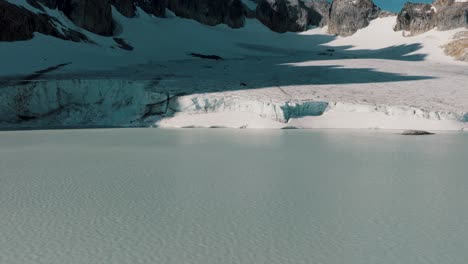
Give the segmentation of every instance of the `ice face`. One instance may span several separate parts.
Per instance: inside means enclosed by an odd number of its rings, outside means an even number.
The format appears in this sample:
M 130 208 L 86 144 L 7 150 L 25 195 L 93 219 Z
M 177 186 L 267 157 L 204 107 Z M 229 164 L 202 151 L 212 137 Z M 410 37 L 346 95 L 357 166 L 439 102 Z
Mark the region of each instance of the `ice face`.
M 149 92 L 145 87 L 145 83 L 121 80 L 110 80 L 102 79 L 100 80 L 52 80 L 13 85 L 2 88 L 0 95 L 2 103 L 0 110 L 0 122 L 10 124 L 26 120 L 33 124 L 42 125 L 69 125 L 73 126 L 88 125 L 125 125 L 130 123 L 134 120 L 140 118 L 149 111 L 155 111 L 158 104 L 167 100 L 167 94 Z
M 293 120 L 309 117 L 321 117 L 325 120 L 331 116 L 346 119 L 358 118 L 351 127 L 360 127 L 359 122 L 363 122 L 363 127 L 379 127 L 379 119 L 390 117 L 395 118 L 390 124 L 386 123 L 385 128 L 415 128 L 419 127 L 406 127 L 398 123 L 398 119 L 407 119 L 438 121 L 452 121 L 459 124 L 455 129 L 461 129 L 468 120 L 468 113 L 433 111 L 407 106 L 395 106 L 341 102 L 301 100 L 275 100 L 250 97 L 246 94 L 234 94 L 227 92 L 219 92 L 183 95 L 173 94 L 153 89 L 150 81 L 133 81 L 114 79 L 77 80 L 51 80 L 12 84 L 2 88 L 0 95 L 0 121 L 2 127 L 15 126 L 41 127 L 60 126 L 154 126 L 154 121 L 175 116 L 186 116 L 190 126 L 204 126 L 203 117 L 197 121 L 190 117 L 217 113 L 221 121 L 210 121 L 211 126 L 224 126 L 227 119 L 244 119 L 246 114 L 257 117 L 257 121 L 263 119 L 286 125 Z M 315 120 L 310 120 L 302 127 L 316 127 Z M 438 125 L 438 129 L 445 127 Z

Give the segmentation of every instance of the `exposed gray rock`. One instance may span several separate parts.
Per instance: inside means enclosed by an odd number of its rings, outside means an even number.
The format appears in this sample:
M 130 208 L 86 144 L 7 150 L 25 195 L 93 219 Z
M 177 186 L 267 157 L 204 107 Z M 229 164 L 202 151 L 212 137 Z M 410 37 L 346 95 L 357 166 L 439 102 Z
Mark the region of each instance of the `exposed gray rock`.
M 430 30 L 436 28 L 439 30 L 448 30 L 468 26 L 468 2 L 456 2 L 453 0 L 437 0 L 432 4 L 421 4 L 407 3 L 398 15 L 397 24 L 394 29 L 397 31 L 403 30 L 411 33 L 411 35 L 416 35 Z
M 121 38 L 113 38 L 114 40 L 118 45 L 118 47 L 124 50 L 131 51 L 135 48 L 129 44 L 125 39 Z
M 318 16 L 316 21 L 309 21 L 310 24 L 322 27 L 327 25 L 328 23 L 331 4 L 328 1 L 324 0 L 312 0 L 314 1 L 310 1 L 304 2 L 305 6 L 311 10 L 312 10 L 316 12 L 321 16 Z
M 461 31 L 463 32 L 459 32 L 454 36 L 454 40 L 447 44 L 443 46 L 445 53 L 449 56 L 451 56 L 457 60 L 468 62 L 468 31 Z
M 94 33 L 105 36 L 109 36 L 113 34 L 113 30 L 114 24 L 112 19 L 111 4 L 111 0 L 26 0 L 30 5 L 40 10 L 44 11 L 41 5 L 43 5 L 51 9 L 57 9 L 61 11 L 76 25 Z M 112 0 L 112 2 L 121 13 L 127 16 L 131 16 L 131 9 L 133 6 L 133 0 Z
M 67 40 L 78 41 L 87 41 L 86 36 L 78 32 L 62 27 L 61 31 L 57 30 L 56 25 L 60 25 L 60 22 L 46 14 L 37 14 L 30 11 L 25 8 L 12 4 L 4 0 L 0 0 L 0 41 L 12 41 L 27 40 L 34 37 L 34 32 L 39 32 L 43 34 L 48 35 Z
M 395 16 L 398 14 L 390 11 L 385 10 L 381 10 L 380 15 L 379 13 L 379 18 L 389 17 L 391 16 Z
M 435 11 L 431 4 L 413 3 L 406 3 L 397 18 L 397 23 L 394 29 L 396 31 L 400 31 L 402 30 L 407 31 L 414 35 L 422 33 L 434 28 L 435 24 Z
M 55 9 L 56 8 L 63 3 L 64 0 L 31 0 L 33 1 L 37 1 L 49 8 L 51 9 Z M 29 0 L 28 2 L 30 2 Z
M 135 5 L 139 6 L 142 10 L 149 14 L 159 17 L 165 17 L 166 15 L 167 0 L 134 0 L 135 4 Z
M 246 18 L 248 18 L 252 19 L 256 18 L 256 14 L 255 9 L 254 7 L 253 9 L 248 6 L 244 4 L 244 14 Z M 251 1 L 257 3 L 253 0 Z
M 431 135 L 435 134 L 430 132 L 419 130 L 408 130 L 403 132 L 402 131 L 401 135 L 411 136 L 424 135 Z
M 121 14 L 127 17 L 134 17 L 136 9 L 133 0 L 112 0 L 112 3 Z
M 432 3 L 435 8 L 438 9 L 445 6 L 451 5 L 455 3 L 455 0 L 434 0 L 433 3 Z
M 245 20 L 245 11 L 244 6 L 241 0 L 199 0 L 195 1 L 191 0 L 168 0 L 168 8 L 178 16 L 185 18 L 193 19 L 203 24 L 214 26 L 220 24 L 226 24 L 233 28 L 239 28 L 244 26 Z
M 78 26 L 83 28 L 89 31 L 100 35 L 107 36 L 111 36 L 113 33 L 113 22 L 111 8 L 111 0 L 65 0 L 60 8 L 66 16 Z
M 446 1 L 439 0 L 434 3 L 434 6 L 437 10 L 435 18 L 435 25 L 438 30 L 449 30 L 462 27 L 468 27 L 468 2 L 454 2 L 454 0 Z
M 374 4 L 372 0 L 333 0 L 330 11 L 329 29 L 329 33 L 344 36 L 350 36 L 359 30 L 368 26 L 371 20 L 378 18 L 382 10 Z
M 195 53 L 189 53 L 187 54 L 193 57 L 204 59 L 214 60 L 218 61 L 219 60 L 224 60 L 223 58 L 217 55 L 210 55 Z
M 45 11 L 42 5 L 36 0 L 26 0 L 27 3 L 33 7 L 34 7 L 42 11 Z
M 256 15 L 258 20 L 275 32 L 279 32 L 281 33 L 289 31 L 297 32 L 306 30 L 308 25 L 308 15 L 307 10 L 301 7 L 298 0 L 261 0 L 258 4 L 256 11 Z
M 259 20 L 273 31 L 282 33 L 287 31 L 298 32 L 307 30 L 309 24 L 319 25 L 322 20 L 322 16 L 315 10 L 306 6 L 303 1 L 297 0 L 259 0 L 256 10 L 256 15 Z

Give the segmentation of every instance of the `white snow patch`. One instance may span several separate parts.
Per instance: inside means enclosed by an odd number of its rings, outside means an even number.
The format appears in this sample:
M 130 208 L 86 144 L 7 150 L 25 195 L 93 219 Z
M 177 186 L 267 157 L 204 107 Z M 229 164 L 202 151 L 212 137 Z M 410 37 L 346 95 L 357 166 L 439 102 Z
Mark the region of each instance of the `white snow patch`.
M 404 45 L 421 45 L 420 49 L 413 53 L 407 54 L 410 55 L 417 53 L 422 54 L 427 54 L 427 60 L 453 64 L 466 65 L 466 63 L 462 63 L 455 61 L 452 57 L 445 55 L 441 46 L 448 43 L 455 33 L 465 30 L 463 28 L 445 31 L 438 31 L 434 29 L 430 31 L 416 36 L 406 37 L 400 32 L 395 32 L 393 29 L 396 23 L 396 16 L 388 16 L 390 17 L 378 18 L 372 21 L 368 27 L 358 30 L 354 35 L 347 37 L 339 37 L 325 45 L 332 46 L 343 46 L 350 45 L 350 50 L 356 50 L 365 49 L 374 50 Z M 327 32 L 322 29 L 314 29 L 300 34 L 309 35 L 323 34 Z

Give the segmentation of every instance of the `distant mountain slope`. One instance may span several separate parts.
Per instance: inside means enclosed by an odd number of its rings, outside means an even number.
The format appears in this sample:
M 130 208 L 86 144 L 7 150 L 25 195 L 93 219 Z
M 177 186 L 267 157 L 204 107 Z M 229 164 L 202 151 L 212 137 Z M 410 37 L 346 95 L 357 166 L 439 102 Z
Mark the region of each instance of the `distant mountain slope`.
M 468 125 L 468 99 L 466 65 L 455 61 L 445 55 L 441 47 L 449 43 L 455 34 L 462 34 L 463 29 L 444 31 L 432 30 L 410 38 L 392 30 L 397 16 L 373 19 L 368 26 L 347 37 L 340 37 L 327 33 L 327 28 L 314 28 L 301 33 L 292 32 L 278 33 L 271 30 L 256 19 L 246 19 L 243 28 L 234 29 L 224 24 L 208 26 L 191 19 L 180 18 L 168 10 L 164 18 L 153 16 L 136 7 L 134 18 L 126 16 L 112 8 L 114 32 L 112 37 L 98 35 L 80 28 L 62 12 L 44 7 L 42 12 L 24 3 L 28 13 L 55 18 L 61 29 L 70 29 L 84 34 L 87 42 L 75 42 L 35 32 L 32 39 L 0 43 L 0 127 L 36 127 L 47 128 L 61 126 L 146 126 L 179 127 L 191 126 L 216 127 L 316 127 L 427 129 L 460 130 Z M 461 54 L 457 45 L 450 53 Z
M 113 8 L 122 15 L 129 18 L 135 18 L 143 13 L 162 18 L 173 15 L 183 18 L 191 19 L 209 26 L 224 24 L 232 28 L 243 28 L 249 19 L 257 19 L 272 31 L 283 33 L 288 32 L 300 32 L 316 26 L 328 26 L 329 33 L 342 36 L 350 36 L 360 29 L 367 27 L 371 21 L 379 17 L 390 16 L 394 14 L 382 10 L 374 4 L 372 0 L 334 0 L 330 3 L 325 0 L 221 0 L 214 1 L 210 0 L 0 0 L 0 26 L 0 41 L 13 41 L 31 39 L 36 32 L 72 41 L 87 41 L 85 31 L 108 37 L 117 37 L 121 29 L 112 10 Z M 434 28 L 445 30 L 468 26 L 468 2 L 464 0 L 437 0 L 432 4 L 407 4 L 400 13 L 397 19 L 395 30 L 402 30 L 416 34 Z

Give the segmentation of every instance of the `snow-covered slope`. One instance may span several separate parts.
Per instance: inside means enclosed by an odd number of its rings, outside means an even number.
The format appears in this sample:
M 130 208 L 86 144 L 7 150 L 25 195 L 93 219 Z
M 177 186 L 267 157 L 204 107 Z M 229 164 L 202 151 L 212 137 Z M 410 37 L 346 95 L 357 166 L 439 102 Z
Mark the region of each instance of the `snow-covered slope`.
M 255 20 L 248 20 L 245 29 L 232 29 L 225 26 L 208 27 L 193 21 L 171 16 L 167 19 L 154 18 L 139 10 L 137 18 L 127 19 L 114 10 L 114 17 L 122 30 L 119 36 L 135 49 L 131 51 L 123 50 L 111 39 L 85 32 L 95 44 L 69 42 L 38 34 L 28 42 L 0 43 L 0 120 L 3 126 L 146 126 L 172 127 L 203 126 L 249 127 L 362 128 L 459 130 L 468 127 L 468 65 L 445 56 L 439 46 L 447 43 L 457 30 L 444 32 L 433 31 L 408 39 L 392 29 L 396 17 L 378 19 L 352 37 L 340 38 L 326 34 L 326 29 L 314 29 L 300 34 L 292 33 L 279 34 L 272 32 Z M 203 60 L 187 54 L 196 53 L 221 56 L 224 60 Z M 57 65 L 61 67 L 43 70 Z
M 447 44 L 457 32 L 467 30 L 463 28 L 445 31 L 438 31 L 434 29 L 424 34 L 409 37 L 405 36 L 405 32 L 400 31 L 396 32 L 393 30 L 396 20 L 394 16 L 389 17 L 379 18 L 372 21 L 370 26 L 361 30 L 349 37 L 339 37 L 335 40 L 327 44 L 333 46 L 352 45 L 351 50 L 362 49 L 372 49 L 370 50 L 380 49 L 393 46 L 419 44 L 422 46 L 415 53 L 423 54 L 427 55 L 426 60 L 447 63 L 453 63 L 453 59 L 445 55 L 441 46 Z M 306 32 L 302 34 L 316 34 L 321 31 L 319 29 Z M 460 65 L 466 65 L 466 63 L 460 63 Z M 410 52 L 408 55 L 414 54 Z

